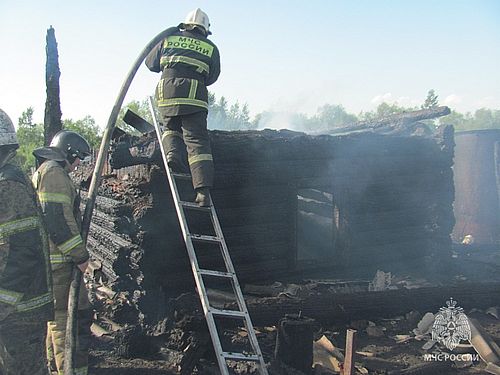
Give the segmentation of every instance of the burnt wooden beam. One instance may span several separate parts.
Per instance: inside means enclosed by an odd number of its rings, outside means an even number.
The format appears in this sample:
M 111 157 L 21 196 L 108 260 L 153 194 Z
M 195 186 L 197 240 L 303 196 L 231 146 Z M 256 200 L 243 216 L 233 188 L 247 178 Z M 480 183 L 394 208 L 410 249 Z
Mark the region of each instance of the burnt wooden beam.
M 329 134 L 340 133 L 350 131 L 381 128 L 387 126 L 403 126 L 421 121 L 435 118 L 445 116 L 451 113 L 450 107 L 445 106 L 441 106 L 439 107 L 431 108 L 408 112 L 399 113 L 380 119 L 364 121 L 360 121 L 348 126 L 336 129 Z
M 456 302 L 467 311 L 473 308 L 486 308 L 500 304 L 500 283 L 471 283 L 454 286 L 428 287 L 413 289 L 402 289 L 377 292 L 362 292 L 347 294 L 339 294 L 326 291 L 312 294 L 303 298 L 270 297 L 247 301 L 247 307 L 255 325 L 275 325 L 286 314 L 294 314 L 300 311 L 304 315 L 323 323 L 346 324 L 353 320 L 366 319 L 389 318 L 415 310 L 422 313 L 429 312 L 437 312 L 451 296 Z M 229 303 L 226 308 L 236 308 Z
M 60 86 L 59 84 L 60 72 L 58 60 L 58 51 L 54 28 L 52 26 L 47 30 L 46 41 L 46 97 L 44 123 L 44 143 L 47 147 L 56 133 L 62 129 L 60 101 Z

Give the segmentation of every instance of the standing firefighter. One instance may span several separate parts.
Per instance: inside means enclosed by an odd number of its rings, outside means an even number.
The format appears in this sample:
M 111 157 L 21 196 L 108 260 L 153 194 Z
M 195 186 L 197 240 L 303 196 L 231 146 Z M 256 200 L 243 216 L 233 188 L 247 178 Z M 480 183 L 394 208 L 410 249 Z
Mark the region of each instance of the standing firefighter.
M 24 374 L 37 375 L 48 374 L 45 356 L 45 343 L 46 321 L 53 319 L 53 303 L 48 248 L 48 244 L 35 194 L 30 182 L 18 168 L 9 163 L 19 147 L 13 124 L 5 112 L 0 109 L 0 375 L 19 375 Z
M 147 57 L 145 63 L 152 72 L 162 72 L 162 77 L 157 86 L 155 95 L 161 116 L 161 120 L 166 129 L 162 137 L 162 142 L 167 153 L 167 161 L 170 168 L 176 172 L 182 172 L 186 170 L 184 158 L 186 148 L 194 187 L 197 193 L 196 202 L 201 206 L 210 206 L 209 189 L 213 186 L 214 169 L 210 143 L 207 129 L 208 95 L 207 87 L 216 81 L 220 73 L 220 61 L 219 52 L 214 43 L 206 38 L 210 34 L 208 17 L 201 9 L 196 9 L 188 14 L 185 21 L 177 26 L 170 28 L 170 35 L 155 47 Z
M 37 148 L 33 153 L 40 165 L 33 177 L 33 184 L 37 190 L 49 236 L 50 248 L 50 259 L 54 288 L 55 319 L 48 323 L 47 338 L 47 353 L 49 361 L 55 361 L 58 373 L 62 374 L 64 366 L 64 352 L 68 297 L 74 266 L 78 266 L 83 273 L 87 269 L 89 255 L 84 244 L 81 234 L 81 224 L 80 199 L 69 175 L 79 164 L 81 160 L 90 155 L 90 148 L 88 142 L 76 132 L 62 130 L 55 135 L 49 147 Z M 78 339 L 76 344 L 74 375 L 87 374 L 88 362 L 88 351 L 90 340 L 91 311 L 86 290 L 83 286 L 80 290 L 78 318 Z

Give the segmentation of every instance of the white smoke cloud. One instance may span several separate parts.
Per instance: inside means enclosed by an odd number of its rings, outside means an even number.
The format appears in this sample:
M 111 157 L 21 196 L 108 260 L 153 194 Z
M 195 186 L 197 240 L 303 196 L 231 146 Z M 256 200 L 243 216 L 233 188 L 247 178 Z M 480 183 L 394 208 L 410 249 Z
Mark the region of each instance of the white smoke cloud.
M 444 105 L 451 106 L 460 105 L 463 101 L 463 97 L 456 94 L 451 94 L 447 96 L 446 96 L 443 102 Z
M 297 129 L 291 129 L 291 125 L 294 114 L 287 112 L 273 112 L 269 113 L 264 114 L 258 124 L 258 130 L 268 129 L 272 129 L 277 130 L 284 129 L 299 130 Z
M 380 104 L 384 102 L 388 102 L 392 101 L 392 93 L 388 92 L 388 93 L 377 95 L 371 99 L 371 103 L 376 105 Z

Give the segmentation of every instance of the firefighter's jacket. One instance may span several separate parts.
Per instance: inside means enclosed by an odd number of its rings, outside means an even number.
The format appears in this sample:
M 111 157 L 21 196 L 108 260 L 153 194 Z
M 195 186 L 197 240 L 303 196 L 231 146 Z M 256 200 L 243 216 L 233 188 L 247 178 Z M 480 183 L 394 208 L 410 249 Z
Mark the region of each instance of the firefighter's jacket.
M 30 183 L 18 168 L 8 163 L 0 168 L 0 322 L 11 314 L 35 316 L 37 320 L 42 321 L 52 320 L 53 314 L 52 283 L 49 260 L 49 247 L 46 233 L 43 226 L 40 210 L 36 200 L 36 196 Z
M 81 221 L 80 200 L 75 187 L 67 171 L 57 161 L 47 160 L 39 167 L 33 176 L 33 183 L 38 193 L 38 197 L 42 208 L 45 225 L 48 231 L 50 247 L 50 262 L 54 271 L 63 267 L 70 263 L 80 264 L 88 260 L 89 256 L 84 244 L 81 234 Z
M 162 72 L 162 77 L 156 88 L 156 97 L 158 106 L 164 115 L 173 116 L 189 114 L 208 110 L 208 94 L 207 87 L 216 81 L 220 73 L 220 57 L 218 49 L 215 44 L 200 33 L 196 31 L 181 30 L 177 27 L 171 27 L 169 35 L 150 52 L 145 61 L 146 66 L 153 72 Z

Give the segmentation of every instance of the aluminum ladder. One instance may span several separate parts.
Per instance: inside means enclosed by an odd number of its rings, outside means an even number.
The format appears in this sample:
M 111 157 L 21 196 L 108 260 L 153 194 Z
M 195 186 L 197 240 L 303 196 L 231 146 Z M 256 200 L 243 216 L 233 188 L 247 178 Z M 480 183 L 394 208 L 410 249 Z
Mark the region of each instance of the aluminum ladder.
M 218 365 L 222 375 L 230 375 L 227 360 L 250 362 L 257 362 L 259 375 L 268 375 L 266 367 L 244 299 L 228 250 L 212 199 L 209 207 L 201 207 L 195 203 L 181 200 L 176 181 L 182 179 L 191 181 L 191 174 L 173 173 L 167 165 L 166 153 L 161 141 L 162 135 L 157 117 L 156 106 L 153 98 L 149 96 L 149 104 L 158 141 L 180 225 L 201 303 L 217 359 Z M 244 322 L 253 354 L 224 351 L 222 345 L 214 318 L 223 319 L 234 319 Z M 211 306 L 203 278 L 207 276 L 231 281 L 232 290 L 239 309 L 234 311 L 215 308 Z M 200 268 L 195 250 L 195 243 L 207 243 L 219 246 L 226 270 L 224 272 Z M 186 210 L 195 210 L 207 213 L 210 217 L 215 236 L 196 234 L 190 233 L 186 216 Z

